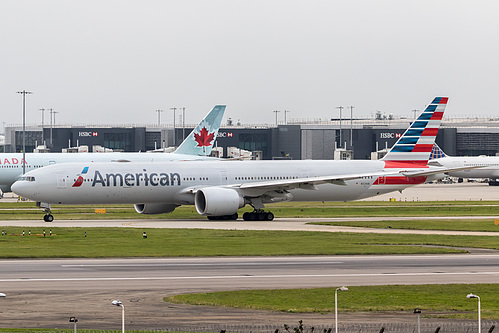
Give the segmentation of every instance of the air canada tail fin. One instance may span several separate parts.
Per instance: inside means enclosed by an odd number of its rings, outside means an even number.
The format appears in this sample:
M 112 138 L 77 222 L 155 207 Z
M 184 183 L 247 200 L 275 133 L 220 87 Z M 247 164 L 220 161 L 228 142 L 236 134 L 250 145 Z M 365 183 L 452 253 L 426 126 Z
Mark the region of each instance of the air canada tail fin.
M 174 153 L 201 156 L 205 156 L 210 155 L 212 149 L 218 134 L 218 132 L 226 107 L 225 105 L 216 105 L 183 141 Z
M 427 165 L 440 125 L 448 99 L 448 97 L 436 97 L 410 126 L 404 133 L 387 154 L 382 158 L 386 162 L 394 162 L 409 163 L 419 165 Z
M 435 143 L 433 146 L 430 156 L 429 160 L 430 160 L 447 157 L 447 156 L 441 148 Z

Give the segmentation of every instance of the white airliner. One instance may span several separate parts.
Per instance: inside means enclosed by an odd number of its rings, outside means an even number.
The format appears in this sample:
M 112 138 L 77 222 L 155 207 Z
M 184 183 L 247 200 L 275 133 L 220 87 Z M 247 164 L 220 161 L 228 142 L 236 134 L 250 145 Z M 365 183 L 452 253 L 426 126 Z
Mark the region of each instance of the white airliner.
M 449 172 L 448 175 L 453 177 L 466 178 L 488 178 L 491 185 L 497 185 L 497 179 L 499 179 L 499 156 L 483 156 L 463 157 L 449 156 L 444 153 L 439 146 L 435 144 L 432 150 L 429 163 L 431 165 L 448 168 L 469 167 L 480 167 L 473 169 L 468 169 L 457 171 Z
M 217 135 L 226 107 L 225 105 L 217 105 L 210 111 L 182 143 L 174 153 L 166 154 L 157 153 L 153 154 L 147 153 L 81 153 L 77 154 L 61 153 L 26 153 L 26 171 L 30 171 L 42 167 L 50 165 L 71 162 L 80 162 L 84 163 L 97 162 L 108 162 L 122 160 L 139 162 L 166 161 L 177 160 L 208 159 Z M 23 169 L 23 157 L 22 153 L 4 153 L 0 155 L 0 192 L 11 192 L 11 185 L 22 175 Z
M 448 98 L 438 96 L 432 102 L 408 128 L 383 160 L 261 161 L 184 161 L 141 163 L 76 163 L 50 166 L 29 172 L 11 187 L 16 194 L 38 202 L 39 206 L 46 208 L 45 221 L 52 221 L 54 217 L 50 213 L 50 204 L 91 204 L 124 203 L 135 204 L 136 212 L 144 214 L 170 213 L 179 205 L 195 205 L 197 212 L 211 219 L 238 219 L 237 210 L 249 203 L 255 210 L 242 216 L 246 220 L 273 220 L 274 214 L 263 211 L 265 203 L 294 200 L 299 201 L 347 201 L 365 198 L 403 189 L 441 177 L 449 169 L 426 165 L 435 140 Z

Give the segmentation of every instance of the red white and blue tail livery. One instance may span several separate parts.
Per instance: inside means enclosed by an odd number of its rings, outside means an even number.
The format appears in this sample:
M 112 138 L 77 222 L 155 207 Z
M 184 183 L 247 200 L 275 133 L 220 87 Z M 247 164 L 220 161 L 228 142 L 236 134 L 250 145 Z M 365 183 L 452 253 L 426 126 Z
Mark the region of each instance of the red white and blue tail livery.
M 386 163 L 386 167 L 399 167 L 398 162 L 406 164 L 413 164 L 421 166 L 426 166 L 430 156 L 447 103 L 449 97 L 436 97 L 410 126 L 383 159 Z

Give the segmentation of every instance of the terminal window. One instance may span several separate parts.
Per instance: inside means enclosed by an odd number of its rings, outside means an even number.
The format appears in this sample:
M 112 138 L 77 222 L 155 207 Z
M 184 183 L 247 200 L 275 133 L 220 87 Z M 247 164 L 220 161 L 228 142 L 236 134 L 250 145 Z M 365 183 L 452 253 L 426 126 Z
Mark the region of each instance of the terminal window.
M 266 134 L 261 134 L 257 133 L 253 134 L 247 133 L 240 133 L 239 136 L 239 148 L 251 151 L 259 150 L 260 151 L 266 152 L 268 145 L 268 139 Z
M 132 151 L 132 146 L 131 142 L 132 142 L 130 133 L 104 133 L 104 148 L 118 149 L 126 151 Z

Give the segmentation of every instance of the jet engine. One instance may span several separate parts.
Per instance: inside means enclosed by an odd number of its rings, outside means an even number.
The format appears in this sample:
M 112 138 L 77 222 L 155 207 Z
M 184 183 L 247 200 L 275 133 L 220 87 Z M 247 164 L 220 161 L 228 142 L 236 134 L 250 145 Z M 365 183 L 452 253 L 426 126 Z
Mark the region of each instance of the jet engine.
M 150 204 L 135 204 L 134 207 L 137 213 L 142 214 L 157 214 L 168 213 L 173 212 L 176 207 L 178 207 L 178 205 L 172 204 L 152 203 L 148 203 Z
M 238 192 L 232 189 L 213 187 L 199 189 L 195 195 L 195 206 L 198 213 L 205 216 L 222 216 L 231 215 L 237 212 L 237 210 L 245 205 L 245 201 L 243 197 L 240 196 Z

